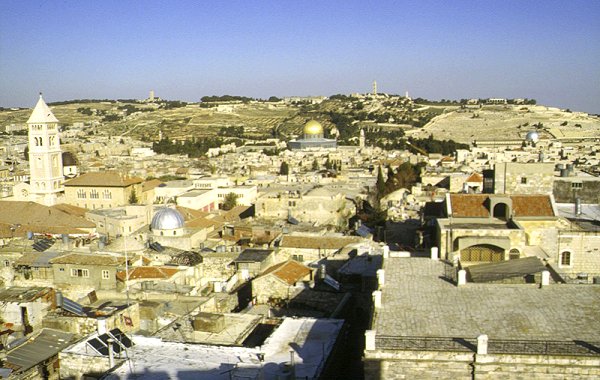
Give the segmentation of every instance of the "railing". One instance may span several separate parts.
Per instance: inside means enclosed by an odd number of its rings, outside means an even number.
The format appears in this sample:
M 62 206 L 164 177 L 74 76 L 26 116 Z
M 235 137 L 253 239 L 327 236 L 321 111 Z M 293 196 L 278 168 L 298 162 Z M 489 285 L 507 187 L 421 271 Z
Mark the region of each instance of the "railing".
M 476 351 L 476 339 L 469 339 L 445 337 L 420 337 L 398 336 L 386 336 L 376 335 L 376 347 L 383 349 L 410 350 L 454 351 L 472 352 Z
M 516 340 L 488 339 L 488 354 L 518 354 L 541 355 L 555 355 L 600 356 L 600 342 L 589 342 L 577 340 L 571 341 L 529 340 Z M 465 352 L 477 352 L 477 338 L 437 337 L 392 336 L 382 335 L 378 335 L 376 338 L 376 348 L 381 349 L 387 349 L 413 351 L 442 351 Z
M 488 353 L 499 353 L 526 354 L 543 355 L 578 355 L 593 356 L 600 355 L 600 342 L 588 342 L 576 340 L 574 341 L 551 341 L 517 340 L 508 340 L 490 339 L 488 343 Z

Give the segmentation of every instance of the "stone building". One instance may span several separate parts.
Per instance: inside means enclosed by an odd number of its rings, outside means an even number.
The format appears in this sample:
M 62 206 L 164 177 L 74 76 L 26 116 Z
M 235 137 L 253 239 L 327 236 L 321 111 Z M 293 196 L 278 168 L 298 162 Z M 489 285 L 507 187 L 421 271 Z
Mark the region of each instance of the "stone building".
M 540 253 L 547 258 L 554 252 L 557 231 L 561 227 L 552 197 L 548 195 L 459 194 L 448 194 L 441 206 L 442 215 L 436 219 L 436 230 L 433 239 L 435 246 L 439 247 L 442 258 L 452 261 L 459 261 L 463 264 L 501 261 Z M 543 244 L 543 249 L 536 247 Z
M 54 281 L 55 285 L 64 289 L 69 289 L 73 287 L 88 288 L 99 290 L 104 290 L 117 289 L 116 274 L 118 269 L 125 265 L 125 257 L 101 254 L 83 254 L 71 253 L 49 260 L 53 268 Z
M 483 193 L 506 194 L 552 194 L 554 175 L 554 163 L 525 163 L 505 162 L 495 164 L 493 169 L 483 171 Z
M 130 177 L 114 171 L 108 171 L 106 172 L 92 172 L 83 174 L 64 183 L 65 191 L 65 203 L 92 210 L 97 209 L 112 208 L 129 204 L 133 193 L 139 198 L 142 193 L 142 178 Z
M 56 307 L 55 293 L 53 289 L 48 287 L 9 287 L 0 290 L 0 318 L 4 323 L 13 325 L 10 329 L 24 336 L 41 329 L 45 315 L 51 310 Z
M 257 303 L 262 304 L 268 303 L 270 299 L 275 299 L 279 301 L 291 300 L 296 295 L 304 290 L 312 279 L 312 270 L 308 267 L 294 260 L 289 260 L 270 267 L 259 276 L 252 280 L 252 291 Z
M 600 178 L 589 175 L 578 175 L 576 176 L 556 177 L 553 186 L 553 194 L 557 203 L 575 203 L 578 198 L 580 202 L 584 204 L 600 204 Z
M 292 216 L 296 221 L 322 225 L 330 225 L 342 227 L 347 226 L 348 219 L 355 214 L 355 206 L 353 202 L 347 199 L 343 191 L 316 186 L 306 191 L 298 190 L 287 191 L 282 189 L 279 190 L 275 189 L 265 192 L 257 199 L 255 209 L 257 218 L 285 220 Z
M 600 319 L 596 316 L 600 305 L 600 287 L 563 284 L 551 285 L 527 284 L 487 284 L 468 283 L 456 286 L 448 276 L 450 265 L 442 261 L 425 258 L 390 258 L 384 259 L 383 270 L 379 275 L 379 289 L 373 292 L 374 308 L 371 326 L 365 333 L 364 372 L 366 380 L 391 379 L 446 379 L 450 380 L 495 379 L 592 379 L 600 377 Z

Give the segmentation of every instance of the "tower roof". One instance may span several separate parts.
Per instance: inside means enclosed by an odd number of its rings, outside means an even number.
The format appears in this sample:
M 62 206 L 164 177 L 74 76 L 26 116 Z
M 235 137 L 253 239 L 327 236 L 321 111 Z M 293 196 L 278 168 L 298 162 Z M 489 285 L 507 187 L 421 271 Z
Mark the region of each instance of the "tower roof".
M 58 121 L 52 112 L 43 99 L 40 93 L 40 97 L 30 117 L 27 122 L 28 124 L 35 123 L 57 123 Z

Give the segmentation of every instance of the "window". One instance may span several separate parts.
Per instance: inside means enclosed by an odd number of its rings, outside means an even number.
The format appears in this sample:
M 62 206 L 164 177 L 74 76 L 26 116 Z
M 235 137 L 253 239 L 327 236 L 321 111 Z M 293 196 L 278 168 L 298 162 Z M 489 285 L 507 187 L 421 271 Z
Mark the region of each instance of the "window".
M 521 184 L 527 184 L 527 177 L 521 177 Z
M 288 201 L 288 206 L 291 207 L 295 207 L 296 205 L 296 201 Z
M 560 266 L 571 266 L 572 264 L 571 252 L 567 251 L 560 253 Z
M 574 189 L 581 189 L 582 187 L 582 183 L 580 182 L 572 182 L 571 184 L 571 188 Z
M 96 189 L 92 189 L 90 192 L 90 198 L 93 199 L 99 199 L 99 194 Z
M 8 260 L 4 260 L 4 267 L 10 267 L 10 261 Z
M 81 199 L 85 199 L 86 197 L 86 193 L 83 189 L 79 189 L 77 192 L 77 197 Z
M 89 271 L 88 269 L 84 269 L 72 268 L 71 271 L 71 276 L 74 277 L 81 277 L 88 278 L 89 276 Z
M 105 190 L 104 190 L 103 194 L 103 198 L 106 199 L 112 199 L 112 193 L 107 189 Z
M 102 279 L 108 280 L 110 278 L 109 271 L 110 270 L 102 270 Z

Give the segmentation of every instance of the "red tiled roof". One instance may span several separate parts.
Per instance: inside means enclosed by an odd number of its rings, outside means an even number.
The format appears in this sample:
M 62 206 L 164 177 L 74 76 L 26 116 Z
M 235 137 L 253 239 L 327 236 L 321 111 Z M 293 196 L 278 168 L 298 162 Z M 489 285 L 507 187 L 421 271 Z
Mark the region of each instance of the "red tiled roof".
M 290 285 L 292 285 L 298 281 L 302 279 L 311 273 L 311 269 L 304 265 L 298 262 L 293 260 L 288 260 L 290 261 L 283 262 L 270 267 L 260 276 L 262 277 L 271 274 Z
M 450 199 L 453 217 L 489 217 L 490 213 L 485 203 L 489 196 L 485 194 L 451 194 Z
M 477 173 L 473 173 L 472 175 L 467 178 L 466 182 L 483 182 L 483 176 Z
M 514 217 L 548 217 L 555 216 L 552 206 L 551 198 L 547 195 L 510 195 L 512 202 L 512 209 Z M 491 195 L 483 194 L 451 194 L 450 197 L 452 213 L 452 217 L 480 217 L 485 218 L 490 216 L 490 212 L 488 208 L 488 199 Z
M 550 196 L 545 195 L 512 195 L 511 197 L 513 204 L 513 214 L 518 217 L 535 216 L 555 216 Z

